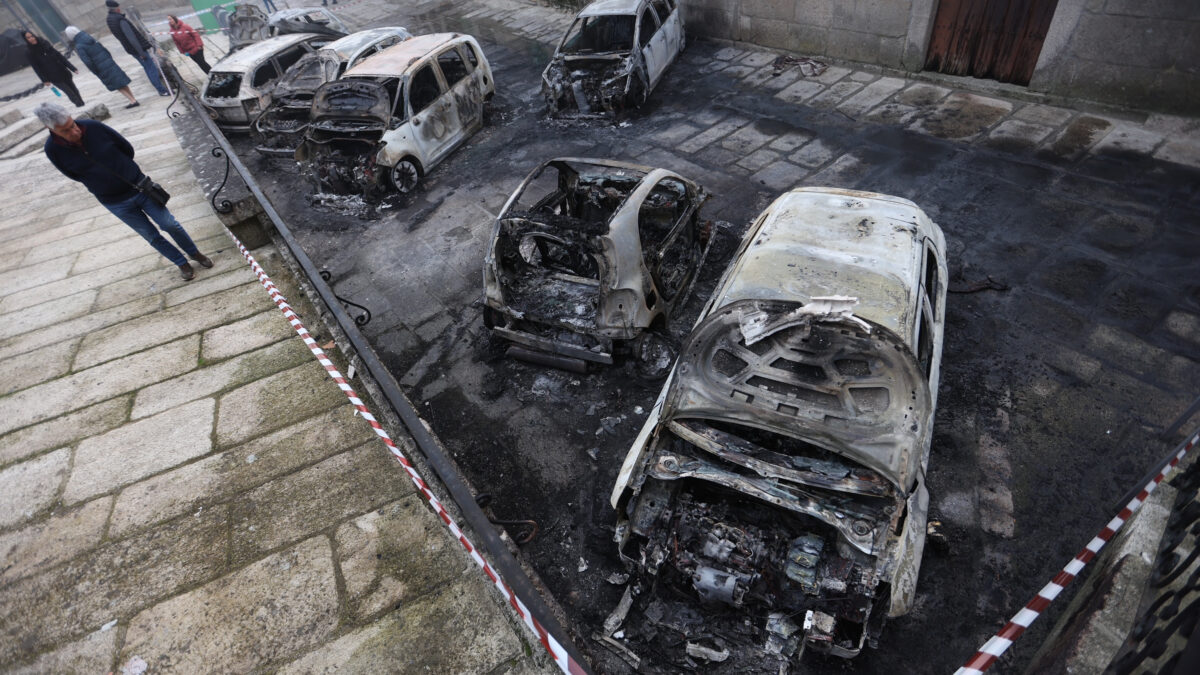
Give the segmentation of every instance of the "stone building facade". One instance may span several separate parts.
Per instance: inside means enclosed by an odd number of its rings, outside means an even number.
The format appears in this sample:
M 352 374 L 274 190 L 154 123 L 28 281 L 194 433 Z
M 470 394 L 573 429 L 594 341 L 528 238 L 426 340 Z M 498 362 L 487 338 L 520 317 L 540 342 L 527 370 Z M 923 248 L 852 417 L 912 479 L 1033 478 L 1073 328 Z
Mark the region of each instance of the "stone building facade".
M 1200 116 L 1200 3 L 1193 0 L 1058 0 L 1028 88 L 1034 92 L 1138 109 Z M 687 27 L 692 34 L 741 41 L 802 54 L 878 65 L 914 73 L 923 70 L 940 0 L 680 0 L 688 9 Z

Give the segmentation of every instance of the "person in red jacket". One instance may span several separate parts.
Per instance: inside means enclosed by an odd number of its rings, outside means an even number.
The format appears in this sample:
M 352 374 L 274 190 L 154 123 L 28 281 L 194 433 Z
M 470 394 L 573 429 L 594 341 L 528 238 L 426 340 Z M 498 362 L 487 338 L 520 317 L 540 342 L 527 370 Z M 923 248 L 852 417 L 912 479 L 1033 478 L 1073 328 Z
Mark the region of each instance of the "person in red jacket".
M 210 66 L 204 58 L 204 43 L 198 32 L 188 24 L 173 15 L 168 15 L 168 19 L 171 36 L 179 52 L 188 56 L 207 74 L 210 70 Z

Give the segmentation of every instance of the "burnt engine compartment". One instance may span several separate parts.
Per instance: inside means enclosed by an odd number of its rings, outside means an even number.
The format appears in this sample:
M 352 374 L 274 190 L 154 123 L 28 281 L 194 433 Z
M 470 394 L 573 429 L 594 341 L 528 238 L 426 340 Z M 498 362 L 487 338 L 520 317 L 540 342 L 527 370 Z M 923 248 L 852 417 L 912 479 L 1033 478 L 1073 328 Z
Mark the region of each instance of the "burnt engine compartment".
M 553 62 L 546 75 L 547 81 L 543 91 L 552 114 L 617 114 L 640 105 L 640 92 L 645 92 L 645 86 L 638 71 L 628 59 L 577 59 L 567 60 L 559 59 Z
M 885 612 L 886 588 L 878 582 L 874 558 L 837 545 L 837 532 L 817 520 L 792 514 L 733 490 L 699 481 L 648 481 L 630 519 L 634 535 L 622 555 L 635 560 L 631 589 L 635 598 L 628 622 L 613 637 L 623 638 L 633 653 L 660 652 L 663 659 L 685 669 L 727 668 L 738 672 L 783 672 L 808 649 L 851 657 L 878 634 Z
M 360 193 L 370 196 L 386 190 L 386 167 L 379 167 L 375 162 L 376 151 L 383 132 L 377 123 L 348 120 L 310 125 L 298 157 L 305 172 L 316 180 L 321 189 L 341 194 Z
M 296 93 L 278 99 L 257 118 L 251 128 L 251 135 L 257 151 L 268 156 L 291 156 L 304 139 L 309 123 L 312 94 Z

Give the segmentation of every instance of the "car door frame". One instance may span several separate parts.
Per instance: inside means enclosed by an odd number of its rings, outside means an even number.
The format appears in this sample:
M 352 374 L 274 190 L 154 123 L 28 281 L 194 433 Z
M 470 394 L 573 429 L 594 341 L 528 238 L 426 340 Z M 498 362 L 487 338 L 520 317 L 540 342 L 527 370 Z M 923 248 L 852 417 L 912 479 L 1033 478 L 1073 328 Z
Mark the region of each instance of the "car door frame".
M 661 19 L 657 16 L 657 11 L 648 1 L 640 6 L 637 18 L 637 26 L 635 37 L 635 47 L 640 51 L 645 68 L 648 85 L 647 90 L 652 89 L 657 83 L 664 73 L 669 62 L 665 33 Z M 647 27 L 647 14 L 653 17 L 658 26 L 648 42 L 642 47 L 642 33 Z
M 461 131 L 461 125 L 447 84 L 435 59 L 440 50 L 425 57 L 411 70 L 412 74 L 404 87 L 405 103 L 415 143 L 420 152 L 423 168 L 427 170 L 436 164 L 455 147 L 462 134 L 455 131 Z M 440 89 L 438 97 L 419 113 L 415 112 L 411 99 L 412 84 L 417 73 L 427 67 L 432 70 Z M 441 134 L 436 133 L 438 123 L 444 128 Z
M 693 264 L 689 266 L 691 271 L 681 282 L 675 293 L 668 297 L 664 292 L 661 270 L 665 251 L 675 244 L 686 228 L 691 228 L 697 212 L 702 202 L 699 195 L 688 181 L 678 176 L 668 175 L 660 177 L 646 194 L 648 198 L 658 185 L 667 180 L 678 182 L 683 186 L 688 205 L 685 211 L 678 216 L 668 232 L 657 245 L 653 255 L 654 264 L 647 269 L 651 277 L 656 295 L 656 303 L 668 317 L 678 305 L 696 272 L 696 265 L 703 250 L 697 250 L 700 245 L 699 232 L 693 232 L 692 251 Z M 638 218 L 639 244 L 642 239 L 641 233 L 640 204 Z M 643 262 L 647 253 L 643 250 Z

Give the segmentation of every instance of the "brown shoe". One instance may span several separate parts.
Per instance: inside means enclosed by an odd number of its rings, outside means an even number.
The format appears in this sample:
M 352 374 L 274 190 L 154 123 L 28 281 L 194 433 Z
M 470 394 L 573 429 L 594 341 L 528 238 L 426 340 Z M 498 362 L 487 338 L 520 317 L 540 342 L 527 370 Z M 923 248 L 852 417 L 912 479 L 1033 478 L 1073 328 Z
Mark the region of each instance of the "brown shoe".
M 191 281 L 194 277 L 194 270 L 190 264 L 184 263 L 183 265 L 179 265 L 178 267 L 180 271 L 181 278 L 185 281 Z
M 213 264 L 212 260 L 203 254 L 198 253 L 195 255 L 191 256 L 193 260 L 197 261 L 202 267 L 207 268 L 212 268 Z

